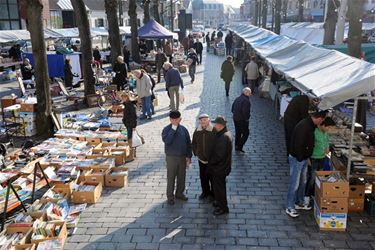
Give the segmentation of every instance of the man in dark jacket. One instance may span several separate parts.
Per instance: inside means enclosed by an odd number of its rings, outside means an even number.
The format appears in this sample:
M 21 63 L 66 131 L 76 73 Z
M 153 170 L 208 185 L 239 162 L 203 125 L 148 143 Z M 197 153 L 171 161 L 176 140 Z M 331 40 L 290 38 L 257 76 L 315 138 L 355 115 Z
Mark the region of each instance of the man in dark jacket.
M 213 196 L 213 191 L 212 178 L 208 171 L 208 159 L 214 145 L 215 141 L 215 132 L 213 127 L 210 123 L 209 115 L 205 114 L 201 114 L 199 117 L 199 122 L 200 124 L 193 134 L 192 147 L 194 155 L 198 157 L 200 176 L 201 185 L 202 189 L 202 193 L 199 197 L 199 199 L 212 198 Z
M 198 64 L 201 64 L 202 62 L 202 60 L 203 46 L 202 42 L 199 41 L 199 39 L 196 39 L 196 42 L 194 44 L 194 46 L 193 46 L 198 56 Z
M 161 73 L 163 68 L 163 64 L 168 60 L 166 54 L 160 49 L 158 49 L 158 51 L 156 55 L 155 54 L 155 59 L 157 75 L 157 83 L 160 83 L 161 79 Z
M 124 61 L 127 66 L 128 71 L 129 70 L 131 69 L 130 66 L 130 58 L 131 54 L 126 45 L 124 45 L 123 50 L 123 55 Z
M 166 72 L 165 75 L 166 86 L 166 90 L 168 91 L 170 99 L 170 106 L 171 110 L 179 110 L 180 98 L 179 92 L 180 94 L 180 86 L 183 91 L 184 87 L 183 81 L 180 74 L 181 73 L 177 70 L 179 69 L 174 68 L 172 64 L 168 62 L 165 62 L 163 66 Z
M 136 108 L 135 104 L 131 101 L 130 97 L 128 94 L 124 94 L 120 97 L 122 97 L 124 107 L 123 114 L 123 118 L 122 120 L 127 130 L 127 136 L 130 148 L 131 146 L 132 148 L 132 142 L 133 130 L 136 128 L 137 124 L 137 119 Z
M 290 152 L 290 143 L 293 131 L 296 125 L 302 120 L 307 117 L 308 117 L 308 113 L 310 102 L 309 97 L 306 95 L 301 95 L 293 98 L 289 104 L 284 114 L 284 122 L 285 138 L 287 150 L 287 153 L 289 156 Z
M 93 55 L 94 61 L 97 67 L 98 68 L 102 68 L 102 64 L 101 55 L 99 49 L 99 48 L 97 45 L 93 51 Z
M 287 199 L 286 213 L 293 218 L 300 216 L 296 210 L 297 209 L 310 210 L 311 208 L 310 204 L 304 202 L 306 182 L 307 180 L 307 169 L 308 161 L 313 152 L 314 144 L 314 133 L 316 126 L 320 125 L 325 118 L 327 112 L 321 111 L 323 112 L 317 112 L 299 122 L 296 126 L 291 137 L 289 161 L 290 167 L 290 172 L 289 185 Z
M 233 63 L 233 58 L 232 56 L 228 56 L 226 60 L 223 63 L 221 67 L 221 78 L 224 80 L 225 84 L 225 88 L 227 98 L 229 96 L 230 84 L 232 80 L 235 73 L 235 69 Z
M 198 57 L 196 51 L 192 48 L 190 48 L 189 51 L 187 58 L 189 70 L 189 75 L 191 78 L 191 82 L 192 84 L 195 80 L 196 66 L 198 61 Z
M 165 149 L 167 168 L 167 197 L 169 205 L 174 205 L 175 201 L 174 202 L 175 198 L 183 201 L 187 201 L 188 199 L 184 194 L 185 187 L 186 167 L 191 164 L 192 150 L 190 136 L 188 130 L 184 126 L 180 125 L 181 119 L 181 113 L 178 111 L 171 111 L 169 116 L 171 124 L 165 127 L 162 132 L 162 139 L 165 145 Z M 174 195 L 175 184 L 175 180 L 177 177 L 177 183 L 176 192 Z
M 213 214 L 217 216 L 229 213 L 229 210 L 227 202 L 226 185 L 226 177 L 230 174 L 231 170 L 232 152 L 232 138 L 231 133 L 227 130 L 225 117 L 219 116 L 213 122 L 215 127 L 216 133 L 216 138 L 214 146 L 211 154 L 208 161 L 210 174 L 212 174 L 213 181 L 213 185 L 215 201 L 214 206 L 218 207 L 214 210 Z
M 210 32 L 208 32 L 205 37 L 206 43 L 206 47 L 207 53 L 209 51 L 211 39 L 210 41 Z
M 243 147 L 247 140 L 249 136 L 249 124 L 251 104 L 250 101 L 250 97 L 252 93 L 250 88 L 247 87 L 243 89 L 241 96 L 237 97 L 233 103 L 232 108 L 233 117 L 235 128 L 235 150 L 244 153 Z
M 230 32 L 230 33 L 226 35 L 225 39 L 226 55 L 231 55 L 232 53 L 233 37 L 232 32 Z

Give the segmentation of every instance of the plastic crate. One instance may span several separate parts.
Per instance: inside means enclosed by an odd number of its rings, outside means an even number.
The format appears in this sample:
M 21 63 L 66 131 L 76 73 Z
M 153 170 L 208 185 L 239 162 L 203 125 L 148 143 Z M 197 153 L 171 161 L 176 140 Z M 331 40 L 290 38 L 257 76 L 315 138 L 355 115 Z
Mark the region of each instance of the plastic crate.
M 365 198 L 365 209 L 370 216 L 375 216 L 375 199 L 371 194 L 367 194 Z

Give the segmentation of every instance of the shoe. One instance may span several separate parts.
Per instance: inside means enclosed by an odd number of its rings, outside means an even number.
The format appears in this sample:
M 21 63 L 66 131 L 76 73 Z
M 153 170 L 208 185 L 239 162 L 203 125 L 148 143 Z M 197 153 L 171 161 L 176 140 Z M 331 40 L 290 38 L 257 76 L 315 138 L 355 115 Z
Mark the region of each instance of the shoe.
M 207 199 L 209 203 L 214 202 L 214 196 L 213 195 L 209 195 L 208 194 Z
M 204 193 L 203 193 L 199 196 L 199 200 L 202 200 L 207 198 L 209 196 Z
M 285 212 L 286 212 L 286 215 L 287 213 L 290 217 L 295 218 L 299 216 L 299 213 L 294 209 L 287 208 Z
M 245 153 L 245 151 L 243 149 L 237 148 L 236 147 L 235 151 Z
M 214 210 L 213 215 L 218 216 L 226 214 L 230 213 L 229 212 L 228 210 L 223 210 L 220 208 L 218 208 Z
M 150 116 L 146 118 L 148 119 L 146 120 L 151 120 L 153 118 Z
M 139 118 L 140 120 L 144 120 L 148 117 L 144 116 L 140 116 Z
M 182 196 L 175 196 L 175 198 L 183 201 L 187 201 L 188 199 L 189 198 L 184 195 L 180 195 Z
M 168 205 L 174 205 L 175 203 L 176 202 L 172 199 L 171 199 L 169 200 L 168 201 Z
M 214 200 L 212 204 L 214 208 L 215 206 L 217 208 L 219 206 L 217 202 L 215 201 Z
M 308 204 L 298 205 L 300 204 L 295 204 L 295 209 L 298 210 L 307 210 L 307 211 L 312 209 L 312 207 Z

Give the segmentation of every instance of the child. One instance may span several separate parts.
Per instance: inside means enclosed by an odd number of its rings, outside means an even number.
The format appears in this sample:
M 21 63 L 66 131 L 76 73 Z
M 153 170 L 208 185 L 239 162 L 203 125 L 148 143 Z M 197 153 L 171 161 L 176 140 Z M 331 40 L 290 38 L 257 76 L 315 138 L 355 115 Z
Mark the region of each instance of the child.
M 308 170 L 308 176 L 306 188 L 306 195 L 305 199 L 307 200 L 314 195 L 315 175 L 316 171 L 322 170 L 324 166 L 324 161 L 326 156 L 329 152 L 329 137 L 327 132 L 331 130 L 336 125 L 332 118 L 326 117 L 324 121 L 315 129 L 314 133 L 315 141 L 314 146 L 313 153 L 311 157 L 311 163 Z

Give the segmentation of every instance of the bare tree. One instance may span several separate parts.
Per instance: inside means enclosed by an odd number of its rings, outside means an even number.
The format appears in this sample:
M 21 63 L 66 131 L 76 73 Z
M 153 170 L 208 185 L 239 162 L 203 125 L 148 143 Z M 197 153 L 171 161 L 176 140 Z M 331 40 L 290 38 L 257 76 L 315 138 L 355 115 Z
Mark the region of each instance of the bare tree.
M 336 25 L 338 18 L 338 9 L 340 2 L 337 0 L 328 0 L 327 16 L 324 25 L 324 35 L 323 44 L 327 45 L 331 45 L 334 44 L 335 40 Z
M 91 37 L 90 26 L 85 4 L 84 4 L 83 0 L 75 0 L 71 1 L 75 15 L 76 22 L 78 27 L 80 40 L 81 40 L 81 48 L 83 68 L 85 95 L 86 96 L 93 94 L 95 94 L 95 82 L 93 74 L 92 66 L 92 44 Z
M 362 26 L 363 8 L 364 0 L 349 0 L 348 3 L 348 16 L 349 20 L 348 43 L 348 54 L 354 57 L 359 58 L 361 57 L 362 33 Z M 363 126 L 364 131 L 366 131 L 367 120 L 366 118 L 367 104 L 367 100 L 358 100 L 358 107 L 357 112 L 356 121 Z
M 288 8 L 288 0 L 282 0 L 282 15 L 283 19 L 282 17 L 284 23 L 288 22 L 287 21 L 287 16 L 288 12 L 287 14 Z
M 258 0 L 254 0 L 254 9 L 253 24 L 254 26 L 258 26 L 258 22 L 259 10 L 259 4 Z
M 113 67 L 115 63 L 118 56 L 122 54 L 121 41 L 119 26 L 119 22 L 117 13 L 119 0 L 105 0 L 105 10 L 108 22 L 109 44 L 110 42 L 111 48 L 111 59 L 112 65 Z
M 144 0 L 143 3 L 144 14 L 144 18 L 143 23 L 146 24 L 150 19 L 150 0 Z
M 263 5 L 262 7 L 262 2 L 266 0 L 257 0 L 259 1 L 258 6 L 258 22 L 257 20 L 258 24 L 256 24 L 260 27 L 262 23 L 262 9 Z
M 160 2 L 160 0 L 152 0 L 151 10 L 152 16 L 156 22 L 161 23 L 160 16 L 159 8 Z
M 281 30 L 281 7 L 282 3 L 281 1 L 283 0 L 276 0 L 275 5 L 275 27 L 274 31 L 276 34 L 280 34 Z
M 131 34 L 131 52 L 132 58 L 135 62 L 140 63 L 140 58 L 138 40 L 138 23 L 136 7 L 137 8 L 136 0 L 129 0 L 128 14 L 130 18 Z
M 298 0 L 298 22 L 303 22 L 304 20 L 304 2 L 306 1 L 302 0 Z
M 262 28 L 265 28 L 266 30 L 267 26 L 267 22 L 268 6 L 268 0 L 263 0 L 262 3 Z
M 35 70 L 36 93 L 37 99 L 37 115 L 36 126 L 38 135 L 43 136 L 49 136 L 53 133 L 52 129 L 53 129 L 51 114 L 52 112 L 50 90 L 49 83 L 48 68 L 46 52 L 46 47 L 44 37 L 42 13 L 43 9 L 43 4 L 41 0 L 20 0 L 21 9 L 25 12 L 25 15 L 28 30 L 29 30 L 31 39 Z

